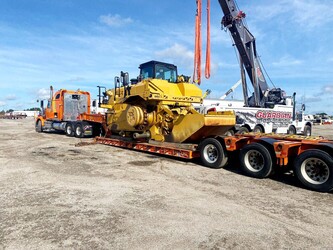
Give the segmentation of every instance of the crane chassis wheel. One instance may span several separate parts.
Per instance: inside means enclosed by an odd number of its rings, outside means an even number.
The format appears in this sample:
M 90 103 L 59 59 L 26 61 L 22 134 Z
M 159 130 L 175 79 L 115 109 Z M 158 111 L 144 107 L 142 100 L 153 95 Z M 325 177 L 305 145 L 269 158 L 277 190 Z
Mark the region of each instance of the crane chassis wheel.
M 264 146 L 258 143 L 252 143 L 247 145 L 240 150 L 240 160 L 241 166 L 246 175 L 257 178 L 265 178 L 273 174 L 274 167 L 274 163 L 275 155 L 271 154 L 269 150 Z
M 212 168 L 221 168 L 225 166 L 227 164 L 228 160 L 224 149 L 220 142 L 216 139 L 212 138 L 206 138 L 206 139 L 202 141 L 199 145 L 200 157 L 203 164 L 205 166 Z
M 301 183 L 310 189 L 317 191 L 324 192 L 328 192 L 333 190 L 333 158 L 329 154 L 324 151 L 316 149 L 310 149 L 312 150 L 307 150 L 300 154 L 295 160 L 294 168 L 295 174 Z
M 292 124 L 289 128 L 287 133 L 291 135 L 295 135 L 296 133 L 296 129 Z
M 307 124 L 304 128 L 304 136 L 311 136 L 312 132 L 312 130 L 310 126 L 308 125 Z
M 249 129 L 246 127 L 242 127 L 235 133 L 238 134 L 244 134 L 249 132 Z

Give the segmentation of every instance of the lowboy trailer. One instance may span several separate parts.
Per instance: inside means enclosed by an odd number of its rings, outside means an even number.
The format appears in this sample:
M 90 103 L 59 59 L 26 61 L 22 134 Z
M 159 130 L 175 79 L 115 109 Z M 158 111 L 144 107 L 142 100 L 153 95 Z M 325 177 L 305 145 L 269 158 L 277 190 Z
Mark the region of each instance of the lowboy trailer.
M 329 192 L 333 190 L 333 141 L 325 139 L 321 137 L 310 137 L 291 135 L 263 134 L 256 133 L 249 133 L 225 137 L 221 136 L 206 138 L 198 144 L 192 143 L 187 144 L 183 143 L 152 142 L 134 140 L 117 136 L 95 138 L 96 143 L 152 153 L 188 159 L 200 158 L 203 165 L 212 168 L 220 168 L 226 165 L 230 156 L 231 152 L 239 152 L 239 157 L 241 168 L 246 175 L 256 178 L 264 178 L 272 176 L 279 168 L 283 170 L 293 170 L 294 174 L 303 185 L 312 190 L 323 192 Z

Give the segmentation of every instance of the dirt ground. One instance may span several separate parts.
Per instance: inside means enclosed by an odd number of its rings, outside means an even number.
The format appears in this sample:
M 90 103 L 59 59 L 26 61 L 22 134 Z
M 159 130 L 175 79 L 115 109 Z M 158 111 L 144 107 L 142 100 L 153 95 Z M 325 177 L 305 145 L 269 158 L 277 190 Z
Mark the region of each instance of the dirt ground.
M 270 179 L 258 180 L 242 175 L 235 164 L 216 170 L 203 167 L 196 162 L 186 161 L 102 145 L 92 145 L 81 147 L 74 147 L 77 142 L 91 140 L 70 138 L 60 134 L 46 133 L 39 134 L 34 131 L 33 119 L 27 118 L 22 120 L 0 120 L 0 249 L 57 249 L 61 248 L 100 249 L 222 249 L 226 248 L 241 249 L 279 249 L 283 248 L 302 249 L 331 249 L 333 245 L 333 194 L 312 192 L 303 188 L 291 174 L 281 174 Z M 333 125 L 314 127 L 314 135 L 321 135 L 333 137 Z

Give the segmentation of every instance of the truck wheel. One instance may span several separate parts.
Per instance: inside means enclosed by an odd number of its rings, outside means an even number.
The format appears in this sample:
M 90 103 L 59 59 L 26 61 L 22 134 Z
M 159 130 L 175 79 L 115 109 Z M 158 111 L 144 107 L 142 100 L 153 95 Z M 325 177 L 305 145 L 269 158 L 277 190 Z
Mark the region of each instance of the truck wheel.
M 304 184 L 308 188 L 316 191 L 327 192 L 333 190 L 333 158 L 327 153 L 321 150 L 311 149 L 312 150 L 307 150 L 300 154 L 295 160 L 294 168 L 295 174 L 302 184 Z
M 247 145 L 240 150 L 240 160 L 241 166 L 246 175 L 257 178 L 265 178 L 269 176 L 273 173 L 273 159 L 275 158 L 269 151 L 266 147 L 258 143 L 252 143 Z
M 77 123 L 75 126 L 75 131 L 74 129 L 75 137 L 79 138 L 83 138 L 84 136 L 83 128 L 81 123 Z
M 221 143 L 217 140 L 213 138 L 207 138 L 199 144 L 200 157 L 203 164 L 205 166 L 212 168 L 220 168 L 224 167 L 227 163 L 228 159 L 222 146 Z
M 296 128 L 294 126 L 290 126 L 288 130 L 288 134 L 293 135 L 297 134 L 296 133 Z
M 74 133 L 72 124 L 68 122 L 69 123 L 66 123 L 65 131 L 66 135 L 67 136 L 71 137 L 74 136 Z
M 38 120 L 35 127 L 36 132 L 40 133 L 43 132 L 42 124 L 41 120 Z
M 246 127 L 242 127 L 235 133 L 238 134 L 244 134 L 249 132 L 249 131 Z
M 254 133 L 264 133 L 264 130 L 261 126 L 257 125 L 256 125 L 253 130 Z
M 304 130 L 303 135 L 306 136 L 311 136 L 312 132 L 311 134 L 311 127 L 308 125 L 307 124 L 304 128 Z

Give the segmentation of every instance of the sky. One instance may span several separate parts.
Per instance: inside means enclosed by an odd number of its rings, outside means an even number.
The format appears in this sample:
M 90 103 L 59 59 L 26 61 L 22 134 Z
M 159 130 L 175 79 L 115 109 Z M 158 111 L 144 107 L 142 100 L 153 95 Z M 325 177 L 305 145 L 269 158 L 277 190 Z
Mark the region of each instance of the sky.
M 97 84 L 111 89 L 115 78 L 122 71 L 129 72 L 131 78 L 136 78 L 139 73 L 138 66 L 146 61 L 155 60 L 163 61 L 177 65 L 179 74 L 193 75 L 194 25 L 196 9 L 195 0 L 171 0 L 165 1 L 145 0 L 0 0 L 0 110 L 20 110 L 38 106 L 36 100 L 48 97 L 50 84 L 56 89 L 79 89 L 90 91 L 94 98 L 97 94 Z M 251 33 L 255 36 L 258 54 L 271 80 L 268 85 L 281 88 L 290 96 L 296 91 L 297 104 L 306 104 L 306 113 L 316 114 L 322 111 L 333 116 L 333 21 L 332 0 L 283 0 L 275 1 L 259 0 L 255 1 L 237 0 L 238 8 L 246 13 L 246 22 Z M 211 98 L 219 98 L 235 83 L 240 79 L 238 57 L 228 32 L 221 29 L 222 11 L 217 0 L 211 0 L 211 79 L 203 79 L 200 87 L 203 91 L 211 89 Z M 227 98 L 242 99 L 242 90 L 240 86 Z M 205 37 L 205 20 L 203 26 L 203 37 Z

